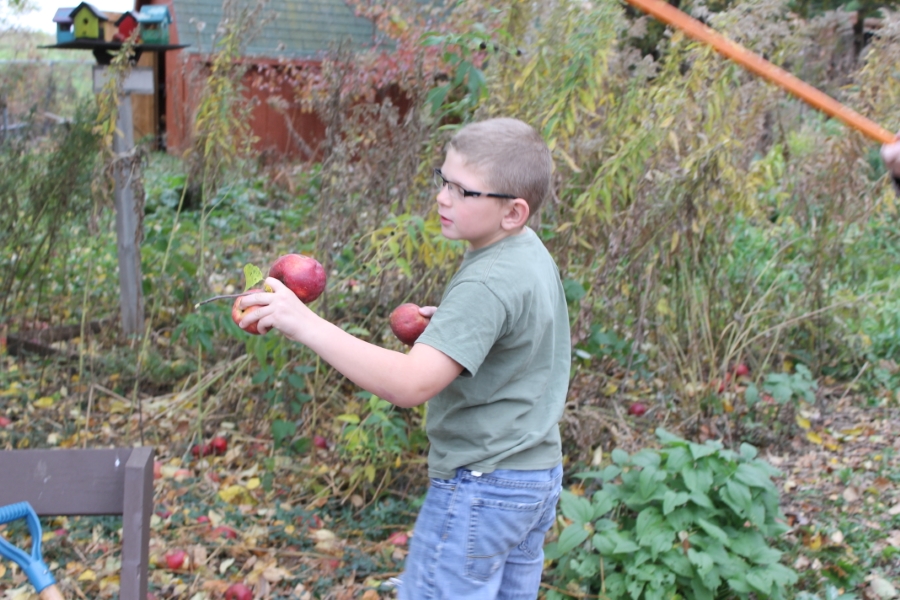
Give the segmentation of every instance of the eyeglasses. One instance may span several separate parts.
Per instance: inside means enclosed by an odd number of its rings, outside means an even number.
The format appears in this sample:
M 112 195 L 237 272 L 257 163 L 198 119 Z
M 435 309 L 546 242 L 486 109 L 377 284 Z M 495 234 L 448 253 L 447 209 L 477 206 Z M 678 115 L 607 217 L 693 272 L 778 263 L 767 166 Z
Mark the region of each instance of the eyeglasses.
M 452 198 L 459 199 L 466 197 L 482 197 L 480 196 L 510 199 L 514 199 L 518 196 L 507 194 L 481 192 L 477 191 L 467 190 L 457 183 L 449 181 L 443 176 L 440 168 L 434 168 L 433 171 L 435 185 L 439 191 L 446 185 Z

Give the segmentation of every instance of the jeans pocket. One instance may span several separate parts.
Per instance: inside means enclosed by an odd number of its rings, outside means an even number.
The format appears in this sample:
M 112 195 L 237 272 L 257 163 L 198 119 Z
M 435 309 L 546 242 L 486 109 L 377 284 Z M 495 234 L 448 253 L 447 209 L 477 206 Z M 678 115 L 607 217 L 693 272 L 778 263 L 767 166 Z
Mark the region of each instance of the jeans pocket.
M 435 478 L 431 478 L 430 483 L 431 487 L 438 490 L 453 491 L 456 489 L 457 482 L 454 480 L 439 479 Z
M 475 580 L 486 581 L 504 564 L 508 553 L 528 538 L 531 531 L 537 524 L 542 515 L 544 502 L 524 503 L 493 499 L 474 498 L 470 507 L 465 570 L 467 576 Z

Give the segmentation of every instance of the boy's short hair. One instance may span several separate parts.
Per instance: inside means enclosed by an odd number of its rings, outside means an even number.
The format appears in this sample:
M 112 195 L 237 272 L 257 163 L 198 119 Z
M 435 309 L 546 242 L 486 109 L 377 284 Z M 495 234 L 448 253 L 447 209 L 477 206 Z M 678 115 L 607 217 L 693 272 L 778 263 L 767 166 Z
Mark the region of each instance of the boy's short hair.
M 464 160 L 466 164 L 477 170 L 493 193 L 511 194 L 528 202 L 530 215 L 535 215 L 544 201 L 551 194 L 551 179 L 553 167 L 550 151 L 540 134 L 532 127 L 523 121 L 512 118 L 494 118 L 469 124 L 460 129 L 448 143 Z

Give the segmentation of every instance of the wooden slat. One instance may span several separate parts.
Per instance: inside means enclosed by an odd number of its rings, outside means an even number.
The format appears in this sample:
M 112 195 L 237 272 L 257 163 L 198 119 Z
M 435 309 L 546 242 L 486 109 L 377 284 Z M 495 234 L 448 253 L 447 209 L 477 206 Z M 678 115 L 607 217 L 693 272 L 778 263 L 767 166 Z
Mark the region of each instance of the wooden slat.
M 124 505 L 126 465 L 134 449 L 128 448 L 110 449 L 59 450 L 51 449 L 18 450 L 0 451 L 0 506 L 23 501 L 29 502 L 38 515 L 122 515 Z

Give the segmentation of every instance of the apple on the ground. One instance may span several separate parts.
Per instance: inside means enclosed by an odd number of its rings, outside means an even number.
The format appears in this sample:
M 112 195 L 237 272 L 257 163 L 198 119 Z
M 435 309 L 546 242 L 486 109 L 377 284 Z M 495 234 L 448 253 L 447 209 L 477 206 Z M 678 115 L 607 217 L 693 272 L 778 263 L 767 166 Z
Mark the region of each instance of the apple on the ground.
M 630 415 L 639 417 L 643 415 L 647 412 L 647 407 L 644 403 L 640 402 L 635 402 L 630 405 L 627 412 Z
M 172 570 L 177 570 L 182 568 L 186 558 L 186 552 L 180 548 L 169 552 L 165 556 L 165 561 L 168 568 Z
M 243 583 L 235 583 L 230 586 L 227 589 L 224 596 L 225 600 L 253 600 L 253 592 Z
M 287 254 L 279 257 L 271 266 L 268 275 L 284 283 L 299 299 L 305 303 L 313 302 L 324 291 L 326 284 L 326 275 L 323 266 L 314 258 L 299 254 Z
M 395 336 L 403 343 L 411 347 L 424 331 L 431 319 L 421 315 L 419 311 L 419 306 L 413 303 L 404 303 L 395 308 L 390 317 L 390 327 Z

